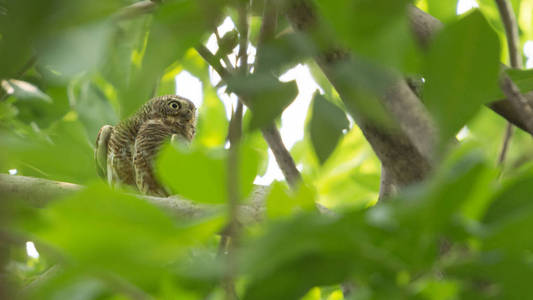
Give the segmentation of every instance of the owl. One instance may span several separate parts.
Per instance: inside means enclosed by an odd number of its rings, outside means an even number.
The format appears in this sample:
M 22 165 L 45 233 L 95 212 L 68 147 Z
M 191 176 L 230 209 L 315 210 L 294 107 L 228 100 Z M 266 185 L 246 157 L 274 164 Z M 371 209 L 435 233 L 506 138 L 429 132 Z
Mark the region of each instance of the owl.
M 155 178 L 153 168 L 154 159 L 161 145 L 166 141 L 171 139 L 179 139 L 190 142 L 195 134 L 196 112 L 195 106 L 190 100 L 174 95 L 168 95 L 154 98 L 145 103 L 134 115 L 115 126 L 105 125 L 98 131 L 95 150 L 95 158 L 99 175 L 106 179 L 112 185 L 128 185 L 136 187 L 143 194 L 165 197 L 169 195 L 167 191 Z

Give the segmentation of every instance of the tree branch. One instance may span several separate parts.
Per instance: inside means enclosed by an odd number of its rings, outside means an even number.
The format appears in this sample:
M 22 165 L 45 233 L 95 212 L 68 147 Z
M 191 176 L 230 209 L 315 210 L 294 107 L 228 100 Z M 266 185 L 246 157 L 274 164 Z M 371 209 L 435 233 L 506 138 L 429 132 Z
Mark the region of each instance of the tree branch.
M 495 0 L 505 29 L 510 59 L 511 67 L 514 68 L 522 68 L 522 57 L 521 52 L 519 48 L 520 42 L 519 43 L 518 27 L 511 3 L 507 0 Z
M 431 168 L 431 162 L 433 146 L 436 140 L 434 125 L 422 104 L 414 93 L 410 90 L 405 81 L 398 78 L 381 100 L 379 104 L 386 108 L 400 126 L 399 131 L 377 123 L 368 116 L 362 114 L 363 109 L 357 106 L 355 85 L 342 69 L 350 68 L 354 65 L 353 60 L 345 50 L 339 49 L 329 35 L 319 33 L 322 26 L 311 1 L 305 0 L 291 0 L 286 8 L 289 21 L 295 29 L 308 34 L 320 45 L 330 45 L 330 47 L 314 58 L 328 79 L 335 88 L 351 114 L 382 163 L 382 171 L 388 175 L 387 184 L 401 187 L 421 180 L 427 175 Z M 392 189 L 383 187 L 381 191 L 388 191 Z
M 294 186 L 300 181 L 300 174 L 290 153 L 285 146 L 282 140 L 278 130 L 274 124 L 271 124 L 266 127 L 261 129 L 263 136 L 273 153 L 276 160 L 286 179 L 290 186 Z M 203 45 L 200 45 L 195 48 L 199 54 L 205 60 L 211 65 L 223 80 L 227 82 L 232 75 L 226 70 L 223 67 L 213 54 Z M 242 95 L 238 95 L 243 103 L 248 106 L 249 100 Z
M 519 43 L 518 28 L 511 4 L 509 1 L 503 0 L 496 0 L 502 22 L 505 28 L 511 66 L 513 68 L 522 69 L 522 57 L 519 48 Z M 502 167 L 505 160 L 510 141 L 511 141 L 513 130 L 512 123 L 508 122 L 505 133 L 501 151 L 498 160 L 498 164 Z M 512 102 L 511 104 L 519 111 L 520 100 L 512 98 L 507 98 Z M 522 119 L 527 120 L 528 116 L 524 116 L 522 112 Z M 526 103 L 525 107 L 529 107 Z M 528 130 L 532 128 L 528 126 Z
M 54 200 L 66 197 L 84 188 L 84 186 L 70 183 L 54 181 L 40 178 L 4 174 L 0 174 L 0 201 L 10 201 L 23 203 L 32 207 L 42 208 Z M 204 216 L 223 207 L 223 205 L 206 205 L 196 204 L 190 201 L 177 196 L 173 196 L 166 198 L 141 195 L 135 194 L 134 196 L 141 198 L 169 213 L 173 216 L 179 218 L 191 219 Z M 246 205 L 239 205 L 237 214 L 240 224 L 249 224 L 261 221 L 264 209 L 262 204 L 268 192 L 268 187 L 264 186 L 256 186 Z
M 263 135 L 273 153 L 275 158 L 287 181 L 292 188 L 295 188 L 298 183 L 301 179 L 301 175 L 290 153 L 286 148 L 282 140 L 279 132 L 274 122 L 261 129 L 262 130 Z M 269 41 L 274 39 L 277 26 L 277 4 L 269 0 L 265 0 L 265 5 L 262 22 L 258 39 L 258 43 L 255 64 L 256 69 L 255 72 L 260 73 L 264 71 L 266 67 L 264 61 L 264 44 Z

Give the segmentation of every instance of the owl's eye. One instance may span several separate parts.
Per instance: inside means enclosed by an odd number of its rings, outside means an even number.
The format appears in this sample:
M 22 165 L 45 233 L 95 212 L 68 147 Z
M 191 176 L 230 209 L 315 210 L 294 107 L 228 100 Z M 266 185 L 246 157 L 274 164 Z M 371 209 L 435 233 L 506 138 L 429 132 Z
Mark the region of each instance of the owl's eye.
M 181 108 L 181 104 L 179 102 L 175 101 L 172 101 L 169 103 L 169 107 L 173 109 L 177 109 Z

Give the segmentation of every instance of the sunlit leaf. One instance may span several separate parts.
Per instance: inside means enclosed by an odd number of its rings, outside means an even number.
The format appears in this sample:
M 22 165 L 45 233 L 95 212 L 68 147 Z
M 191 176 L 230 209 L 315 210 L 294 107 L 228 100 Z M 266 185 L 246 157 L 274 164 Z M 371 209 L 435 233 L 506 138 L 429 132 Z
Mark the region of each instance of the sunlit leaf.
M 456 17 L 457 1 L 448 1 L 430 0 L 426 0 L 428 9 L 427 12 L 433 16 L 441 21 L 446 23 L 452 20 Z
M 208 203 L 224 203 L 227 197 L 226 190 L 227 179 L 226 164 L 226 153 L 220 149 L 209 150 L 204 148 L 196 147 L 189 149 L 168 145 L 162 149 L 157 162 L 157 169 L 162 181 L 176 193 L 188 199 L 199 202 Z
M 216 96 L 215 90 L 208 86 L 204 86 L 204 97 L 202 105 L 199 109 L 197 128 L 197 133 L 195 137 L 196 141 L 207 147 L 220 147 L 224 145 L 226 141 L 228 124 L 224 105 L 220 99 Z
M 275 219 L 284 217 L 288 217 L 298 212 L 303 212 L 313 210 L 315 207 L 316 192 L 308 186 L 304 184 L 300 185 L 296 192 L 290 191 L 286 185 L 277 181 L 272 184 L 266 200 L 266 204 L 267 216 L 272 219 Z

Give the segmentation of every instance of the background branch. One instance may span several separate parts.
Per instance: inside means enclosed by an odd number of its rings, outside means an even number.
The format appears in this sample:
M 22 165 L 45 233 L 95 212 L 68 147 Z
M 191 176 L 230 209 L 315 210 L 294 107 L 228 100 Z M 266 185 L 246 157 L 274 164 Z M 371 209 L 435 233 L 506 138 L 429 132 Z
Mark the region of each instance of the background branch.
M 505 0 L 495 0 L 505 29 L 511 65 L 512 68 L 522 68 L 522 63 L 521 54 L 519 48 L 519 41 L 518 28 L 514 14 L 512 10 L 512 6 L 510 2 Z M 499 165 L 503 166 L 512 136 L 513 132 L 513 125 L 509 122 L 508 122 L 504 136 L 502 146 L 498 160 Z M 511 98 L 508 99 L 512 101 Z

